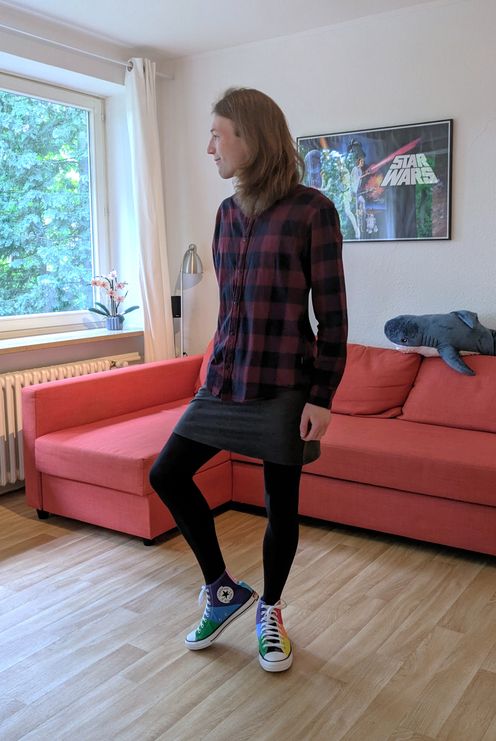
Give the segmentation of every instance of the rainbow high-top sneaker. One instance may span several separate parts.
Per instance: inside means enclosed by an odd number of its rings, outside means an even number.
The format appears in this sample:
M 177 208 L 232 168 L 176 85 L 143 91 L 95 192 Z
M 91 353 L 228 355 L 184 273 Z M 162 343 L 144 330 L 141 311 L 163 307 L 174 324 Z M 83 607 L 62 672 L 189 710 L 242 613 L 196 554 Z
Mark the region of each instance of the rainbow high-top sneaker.
M 248 609 L 258 598 L 258 594 L 248 585 L 242 581 L 238 582 L 232 579 L 226 571 L 215 583 L 202 586 L 199 597 L 199 605 L 206 596 L 206 606 L 201 620 L 197 628 L 187 635 L 185 643 L 190 650 L 198 650 L 210 646 L 227 626 Z
M 263 669 L 270 672 L 284 671 L 290 668 L 293 660 L 293 656 L 291 643 L 283 624 L 281 609 L 287 606 L 281 599 L 274 605 L 268 605 L 261 599 L 258 604 L 257 609 L 256 626 L 259 645 L 259 661 Z

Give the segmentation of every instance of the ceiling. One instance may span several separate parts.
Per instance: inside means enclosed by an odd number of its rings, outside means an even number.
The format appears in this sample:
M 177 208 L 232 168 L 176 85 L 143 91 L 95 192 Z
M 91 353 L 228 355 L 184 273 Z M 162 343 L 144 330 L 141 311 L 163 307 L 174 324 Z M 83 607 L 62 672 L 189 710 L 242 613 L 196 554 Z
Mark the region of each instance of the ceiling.
M 301 32 L 354 20 L 359 18 L 432 2 L 433 0 L 38 0 L 9 0 L 0 3 L 0 7 L 15 9 L 42 16 L 45 21 L 50 20 L 98 36 L 131 49 L 154 52 L 162 58 L 170 59 Z

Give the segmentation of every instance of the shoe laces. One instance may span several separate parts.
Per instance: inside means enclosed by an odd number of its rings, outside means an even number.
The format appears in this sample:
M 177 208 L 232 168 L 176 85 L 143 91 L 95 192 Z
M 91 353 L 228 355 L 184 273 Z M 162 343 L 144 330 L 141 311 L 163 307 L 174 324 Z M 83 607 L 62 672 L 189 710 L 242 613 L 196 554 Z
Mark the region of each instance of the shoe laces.
M 261 636 L 262 640 L 267 647 L 279 648 L 282 640 L 282 633 L 283 625 L 279 610 L 284 608 L 288 605 L 282 600 L 280 600 L 274 605 L 268 605 L 262 604 L 261 609 Z
M 212 602 L 211 598 L 210 591 L 206 585 L 203 585 L 200 591 L 198 599 L 198 604 L 201 606 L 206 597 L 206 603 L 204 611 L 198 629 L 201 629 L 206 621 L 209 617 L 211 609 Z

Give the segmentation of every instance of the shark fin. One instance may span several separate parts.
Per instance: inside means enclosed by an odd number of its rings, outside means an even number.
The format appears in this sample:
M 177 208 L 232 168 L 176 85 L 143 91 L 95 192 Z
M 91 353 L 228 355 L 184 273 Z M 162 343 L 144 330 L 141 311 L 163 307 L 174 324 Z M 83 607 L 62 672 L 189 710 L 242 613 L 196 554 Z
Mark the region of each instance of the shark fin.
M 446 364 L 456 371 L 466 375 L 475 375 L 475 373 L 463 360 L 456 349 L 451 345 L 438 345 L 437 349 L 440 356 Z
M 473 329 L 477 326 L 479 322 L 477 313 L 467 310 L 458 310 L 453 312 L 456 316 L 470 328 Z

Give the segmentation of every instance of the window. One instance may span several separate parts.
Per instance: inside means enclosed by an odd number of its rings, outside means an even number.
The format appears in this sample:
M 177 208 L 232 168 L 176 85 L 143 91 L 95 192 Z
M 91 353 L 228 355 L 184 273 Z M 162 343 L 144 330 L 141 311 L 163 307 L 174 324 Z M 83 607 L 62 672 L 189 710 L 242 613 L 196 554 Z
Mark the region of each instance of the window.
M 0 74 L 0 333 L 7 337 L 10 330 L 28 334 L 30 329 L 50 331 L 77 327 L 93 300 L 91 279 L 107 261 L 102 253 L 106 245 L 103 104 L 100 99 L 48 85 Z

